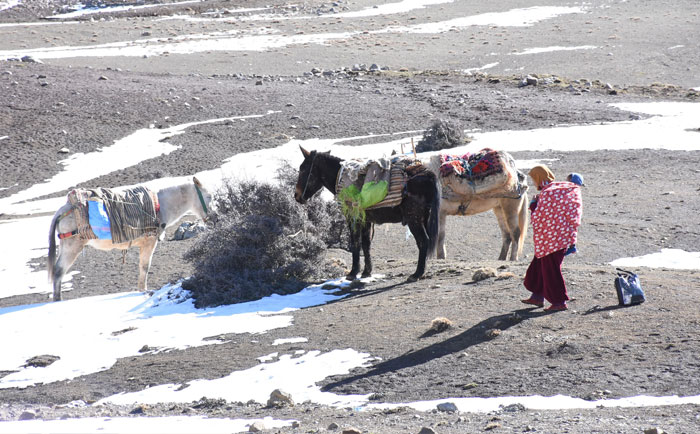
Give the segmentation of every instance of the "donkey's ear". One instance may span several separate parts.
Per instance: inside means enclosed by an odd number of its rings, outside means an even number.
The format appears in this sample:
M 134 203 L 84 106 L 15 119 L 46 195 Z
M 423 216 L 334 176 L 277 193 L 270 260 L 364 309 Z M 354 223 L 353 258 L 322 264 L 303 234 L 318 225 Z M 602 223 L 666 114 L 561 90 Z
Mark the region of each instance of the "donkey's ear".
M 305 158 L 308 158 L 310 156 L 310 152 L 306 150 L 300 145 L 300 149 Z
M 195 177 L 193 177 L 193 181 L 196 186 L 201 188 L 202 186 L 201 182 Z

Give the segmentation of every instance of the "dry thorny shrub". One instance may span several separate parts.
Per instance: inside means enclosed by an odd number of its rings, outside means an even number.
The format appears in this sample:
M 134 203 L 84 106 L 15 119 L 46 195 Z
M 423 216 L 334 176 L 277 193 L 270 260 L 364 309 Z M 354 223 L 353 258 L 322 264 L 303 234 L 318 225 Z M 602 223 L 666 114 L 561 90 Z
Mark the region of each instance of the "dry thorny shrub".
M 416 152 L 426 152 L 433 151 L 465 145 L 471 141 L 471 138 L 464 136 L 463 129 L 448 120 L 440 119 L 436 119 L 428 129 L 424 133 L 422 138 L 418 143 L 416 147 Z
M 328 247 L 347 247 L 347 232 L 345 220 L 335 202 L 328 202 L 316 197 L 303 205 L 298 204 L 293 197 L 297 174 L 297 170 L 288 165 L 278 172 L 278 183 L 271 184 L 254 181 L 228 182 L 217 195 L 217 205 L 220 216 L 219 222 L 186 253 L 185 259 L 194 263 L 195 275 L 183 283 L 183 288 L 191 291 L 197 307 L 214 306 L 256 300 L 274 293 L 285 294 L 297 292 L 307 286 L 308 282 L 339 274 L 341 270 L 326 260 L 324 254 Z

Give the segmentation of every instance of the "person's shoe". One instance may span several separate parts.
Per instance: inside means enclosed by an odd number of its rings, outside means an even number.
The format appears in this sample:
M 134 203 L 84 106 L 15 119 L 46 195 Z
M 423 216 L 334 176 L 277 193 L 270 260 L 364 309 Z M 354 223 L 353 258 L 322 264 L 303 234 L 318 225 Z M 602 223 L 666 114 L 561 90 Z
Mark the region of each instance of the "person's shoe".
M 535 306 L 538 307 L 542 307 L 544 306 L 544 302 L 542 300 L 538 300 L 531 297 L 531 298 L 521 300 L 522 303 Z
M 568 309 L 567 305 L 565 304 L 554 304 L 545 309 L 545 311 L 550 312 L 560 311 L 564 311 Z

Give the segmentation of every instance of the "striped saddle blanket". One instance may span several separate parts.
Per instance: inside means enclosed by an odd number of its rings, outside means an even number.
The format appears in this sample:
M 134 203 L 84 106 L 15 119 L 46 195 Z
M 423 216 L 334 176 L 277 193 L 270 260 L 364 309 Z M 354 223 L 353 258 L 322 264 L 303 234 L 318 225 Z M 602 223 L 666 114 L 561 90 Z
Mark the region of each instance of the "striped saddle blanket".
M 346 217 L 364 219 L 364 211 L 384 207 L 393 207 L 402 203 L 404 188 L 408 179 L 407 168 L 416 162 L 409 158 L 400 157 L 391 159 L 385 158 L 374 160 L 347 160 L 343 162 L 336 181 L 336 195 Z
M 141 237 L 151 235 L 156 236 L 160 235 L 159 208 L 157 194 L 143 187 L 136 187 L 118 192 L 106 188 L 72 190 L 68 195 L 68 200 L 73 207 L 77 226 L 78 236 L 82 239 L 110 239 L 114 244 L 128 242 Z

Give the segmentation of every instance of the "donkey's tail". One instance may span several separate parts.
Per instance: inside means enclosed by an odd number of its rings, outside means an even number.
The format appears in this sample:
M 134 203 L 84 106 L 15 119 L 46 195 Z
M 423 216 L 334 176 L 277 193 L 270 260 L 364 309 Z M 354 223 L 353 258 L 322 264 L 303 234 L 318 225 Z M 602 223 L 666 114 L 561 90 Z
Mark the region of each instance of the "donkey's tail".
M 49 237 L 48 265 L 47 267 L 49 283 L 53 283 L 54 279 L 54 270 L 56 262 L 56 231 L 58 223 L 62 217 L 72 208 L 70 204 L 67 203 L 57 210 L 50 224 Z
M 518 223 L 520 231 L 520 236 L 518 240 L 517 239 L 518 245 L 517 255 L 519 259 L 522 258 L 522 252 L 525 239 L 526 239 L 528 227 L 528 204 L 529 204 L 527 192 L 524 192 L 521 198 L 521 202 L 520 206 Z
M 55 213 L 55 214 L 51 222 L 49 233 L 49 239 L 48 262 L 47 270 L 48 272 L 48 279 L 50 283 L 53 283 L 54 272 L 54 268 L 56 260 L 56 229 L 60 214 L 60 210 Z
M 430 199 L 430 213 L 428 219 L 428 224 L 427 231 L 429 239 L 427 255 L 431 257 L 435 254 L 438 242 L 439 228 L 439 220 L 441 196 L 440 181 L 437 175 L 431 172 L 429 172 L 432 176 L 433 193 Z

